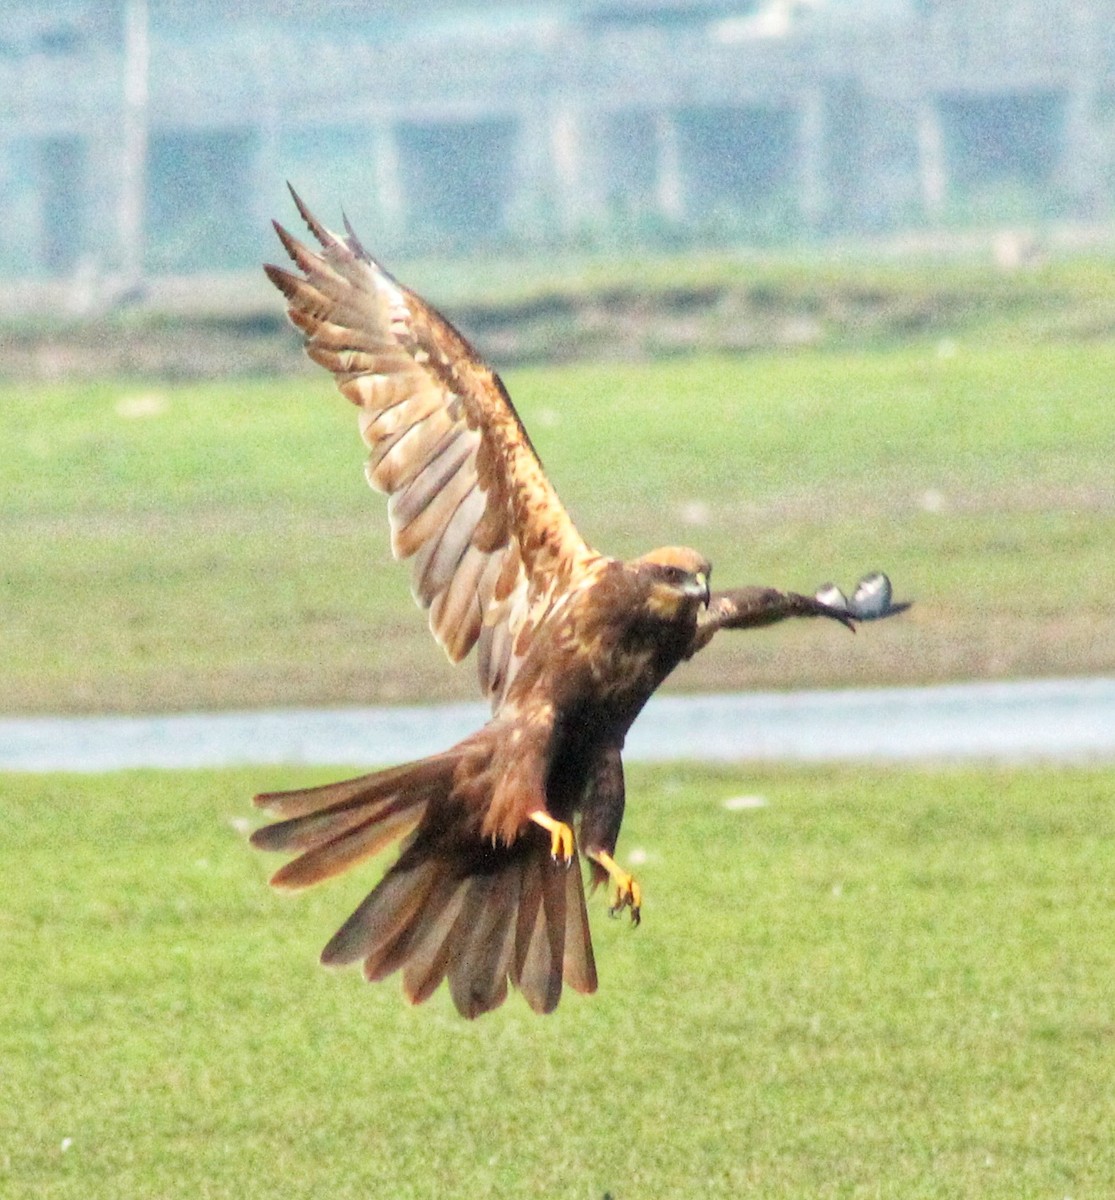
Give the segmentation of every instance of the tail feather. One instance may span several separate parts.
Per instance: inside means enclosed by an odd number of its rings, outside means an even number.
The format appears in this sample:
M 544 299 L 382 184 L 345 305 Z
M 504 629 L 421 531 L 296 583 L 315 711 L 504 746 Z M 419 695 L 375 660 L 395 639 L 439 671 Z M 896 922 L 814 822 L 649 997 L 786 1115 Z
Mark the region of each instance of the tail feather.
M 404 966 L 423 931 L 423 923 L 419 920 L 421 911 L 437 884 L 441 871 L 440 865 L 431 862 L 428 866 L 428 881 L 420 885 L 411 895 L 410 902 L 400 909 L 396 923 L 365 957 L 363 963 L 363 975 L 370 982 L 379 982 Z
M 538 1013 L 549 1013 L 556 1007 L 561 995 L 566 921 L 566 873 L 574 868 L 559 865 L 547 854 L 535 854 L 528 859 L 518 917 L 513 979 L 532 1008 Z
M 428 758 L 351 779 L 313 787 L 282 792 L 262 793 L 255 797 L 254 804 L 277 816 L 294 818 L 322 812 L 327 809 L 336 810 L 353 803 L 363 804 L 387 797 L 421 781 L 448 783 L 459 756 L 452 750 Z
M 469 1016 L 474 1004 L 471 994 L 472 973 L 480 964 L 476 953 L 483 947 L 478 944 L 478 935 L 499 911 L 492 906 L 492 893 L 498 876 L 486 873 L 474 876 L 470 881 L 460 914 L 449 939 L 452 943 L 445 973 L 451 996 L 458 1010 Z M 502 874 L 513 873 L 513 869 Z
M 285 819 L 256 830 L 251 837 L 252 845 L 267 851 L 299 852 L 299 856 L 280 869 L 271 880 L 274 886 L 286 889 L 303 888 L 330 878 L 409 833 L 421 820 L 430 801 L 450 790 L 456 755 L 444 754 L 351 780 L 283 793 L 268 793 L 256 797 L 256 803 Z
M 335 875 L 402 838 L 408 838 L 402 855 L 335 933 L 322 952 L 321 961 L 331 966 L 362 962 L 365 976 L 375 982 L 399 970 L 405 995 L 414 1004 L 422 1003 L 447 979 L 453 1003 L 469 1019 L 500 1006 L 513 983 L 536 1012 L 549 1013 L 559 1002 L 564 982 L 582 994 L 596 991 L 597 981 L 580 866 L 563 866 L 551 860 L 549 838 L 533 827 L 510 846 L 479 842 L 472 826 L 472 807 L 454 786 L 460 750 L 389 770 L 319 787 L 261 795 L 256 801 L 281 819 L 251 835 L 256 847 L 296 854 L 271 880 L 279 888 L 303 888 Z M 477 769 L 482 772 L 487 764 L 478 756 Z
M 408 871 L 390 871 L 373 891 L 369 894 L 336 932 L 322 951 L 321 960 L 325 965 L 345 965 L 377 955 L 402 933 L 410 928 L 439 879 L 439 868 L 436 862 L 428 860 Z
M 373 856 L 392 842 L 403 837 L 414 829 L 424 812 L 426 800 L 404 797 L 352 828 L 344 829 L 328 841 L 315 846 L 277 871 L 270 881 L 274 887 L 291 890 L 304 888 L 339 874 L 363 859 Z
M 565 982 L 576 991 L 582 994 L 593 994 L 597 989 L 597 977 L 587 911 L 584 886 L 579 863 L 575 863 L 566 873 L 566 922 L 562 971 Z
M 524 862 L 521 869 L 519 906 L 516 914 L 514 944 L 510 968 L 510 980 L 517 987 L 521 987 L 521 979 L 530 944 L 542 905 L 541 862 L 539 856 L 533 855 Z
M 256 848 L 267 851 L 288 852 L 307 851 L 320 845 L 329 838 L 346 832 L 365 823 L 376 813 L 399 799 L 393 794 L 384 800 L 326 809 L 320 812 L 278 821 L 260 828 L 253 833 L 251 841 Z
M 463 936 L 463 924 L 460 920 L 471 892 L 473 878 L 446 876 L 432 894 L 426 908 L 418 918 L 420 929 L 403 969 L 403 990 L 408 1000 L 415 1005 L 422 1003 L 435 991 L 445 977 L 454 947 L 454 936 Z
M 515 864 L 506 870 L 483 877 L 485 894 L 480 916 L 467 942 L 462 942 L 449 973 L 450 991 L 458 1010 L 470 1019 L 499 1007 L 505 999 L 508 991 L 508 975 L 515 943 L 516 915 L 518 907 L 522 873 L 521 864 Z

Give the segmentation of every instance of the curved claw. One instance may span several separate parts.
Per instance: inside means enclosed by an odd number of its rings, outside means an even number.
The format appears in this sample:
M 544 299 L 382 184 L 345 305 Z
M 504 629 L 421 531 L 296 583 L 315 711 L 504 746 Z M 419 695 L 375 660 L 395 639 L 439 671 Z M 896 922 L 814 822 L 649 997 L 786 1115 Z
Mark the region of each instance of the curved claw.
M 551 855 L 554 861 L 562 865 L 568 866 L 573 862 L 575 855 L 575 840 L 572 828 L 567 824 L 557 820 L 543 810 L 536 810 L 529 815 L 531 820 L 551 834 Z
M 611 888 L 609 915 L 616 918 L 624 909 L 629 909 L 633 926 L 638 926 L 641 919 L 642 893 L 640 885 L 629 872 L 624 871 L 606 851 L 589 851 L 587 856 L 606 871 L 609 877 Z
M 857 614 L 832 607 L 819 601 L 817 607 L 812 614 L 827 617 L 837 621 L 851 632 L 856 633 L 856 622 L 861 619 Z
M 832 584 L 826 584 L 812 597 L 794 596 L 797 606 L 798 615 L 827 617 L 837 621 L 854 633 L 859 615 L 850 608 L 847 600 L 839 588 Z
M 629 909 L 633 927 L 641 923 L 641 902 L 642 898 L 640 885 L 632 877 L 628 875 L 626 886 L 616 885 L 612 901 L 609 906 L 609 915 L 614 918 L 619 916 L 624 909 Z

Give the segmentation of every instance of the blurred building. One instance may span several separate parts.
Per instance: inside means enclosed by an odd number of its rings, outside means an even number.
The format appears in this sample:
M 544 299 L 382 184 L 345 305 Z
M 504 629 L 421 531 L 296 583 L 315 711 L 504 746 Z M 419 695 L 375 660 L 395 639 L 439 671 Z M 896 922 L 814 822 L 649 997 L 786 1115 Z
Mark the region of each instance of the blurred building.
M 0 14 L 0 277 L 87 280 L 91 289 L 128 289 L 147 276 L 245 268 L 259 261 L 271 213 L 287 211 L 281 181 L 290 177 L 331 221 L 342 203 L 375 243 L 392 251 L 609 238 L 640 240 L 722 237 L 757 240 L 946 223 L 1107 217 L 1115 206 L 1115 0 L 568 0 L 564 3 L 376 0 L 190 0 L 8 0 Z

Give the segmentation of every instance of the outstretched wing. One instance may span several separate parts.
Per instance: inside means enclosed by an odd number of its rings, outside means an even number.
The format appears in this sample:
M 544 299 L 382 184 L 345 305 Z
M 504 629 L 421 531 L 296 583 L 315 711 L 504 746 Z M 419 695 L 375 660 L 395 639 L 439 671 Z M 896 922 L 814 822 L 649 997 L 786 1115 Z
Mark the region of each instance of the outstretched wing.
M 853 618 L 845 611 L 834 608 L 815 598 L 793 593 L 785 593 L 773 588 L 752 586 L 733 590 L 713 593 L 706 610 L 700 616 L 690 651 L 690 655 L 705 647 L 718 630 L 762 627 L 794 617 L 826 616 L 836 620 L 854 630 Z
M 719 630 L 763 627 L 796 617 L 825 617 L 838 621 L 854 632 L 856 622 L 875 620 L 899 614 L 911 607 L 911 602 L 893 602 L 890 579 L 882 572 L 873 572 L 860 580 L 851 602 L 832 583 L 824 584 L 813 597 L 756 586 L 713 593 L 705 611 L 700 616 L 688 654 L 690 657 L 706 646 Z
M 367 254 L 348 224 L 342 238 L 317 222 L 291 189 L 298 210 L 322 249 L 310 250 L 275 222 L 277 234 L 301 274 L 268 265 L 265 273 L 287 298 L 290 320 L 304 332 L 307 355 L 331 371 L 341 392 L 359 408 L 360 431 L 370 451 L 366 472 L 370 485 L 388 495 L 392 550 L 397 559 L 412 559 L 412 588 L 417 602 L 429 612 L 429 627 L 452 661 L 460 661 L 477 645 L 480 683 L 496 708 L 504 694 L 540 615 L 576 584 L 595 555 L 586 546 L 558 498 L 498 376 L 485 365 L 467 340 L 431 307 L 399 283 Z

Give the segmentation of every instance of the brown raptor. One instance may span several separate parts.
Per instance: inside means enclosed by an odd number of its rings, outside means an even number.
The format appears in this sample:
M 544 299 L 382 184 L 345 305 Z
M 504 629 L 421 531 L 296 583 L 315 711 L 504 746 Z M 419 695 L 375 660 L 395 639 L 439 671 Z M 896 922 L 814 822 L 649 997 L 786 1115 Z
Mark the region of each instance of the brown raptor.
M 832 588 L 824 599 L 756 587 L 710 593 L 710 563 L 696 550 L 670 546 L 624 562 L 596 552 L 583 541 L 552 487 L 501 381 L 450 323 L 373 261 L 347 224 L 344 237 L 324 229 L 295 195 L 295 204 L 321 249 L 311 250 L 275 224 L 296 271 L 267 266 L 312 359 L 331 371 L 341 392 L 357 407 L 371 486 L 387 494 L 393 553 L 412 562 L 413 590 L 436 638 L 453 662 L 476 650 L 481 688 L 491 703 L 492 719 L 464 741 L 430 758 L 326 786 L 258 796 L 256 802 L 279 819 L 252 834 L 256 847 L 296 854 L 271 880 L 279 888 L 301 888 L 332 877 L 401 839 L 399 858 L 324 948 L 324 963 L 360 963 L 371 981 L 401 970 L 406 997 L 420 1003 L 446 978 L 457 1009 L 470 1018 L 501 1005 L 511 982 L 540 1013 L 556 1007 L 564 983 L 586 994 L 598 986 L 578 854 L 588 859 L 593 883 L 609 883 L 612 912 L 626 909 L 639 921 L 640 886 L 614 859 L 624 806 L 622 747 L 633 720 L 673 668 L 708 644 L 717 630 L 761 626 L 791 617 L 824 616 L 846 624 L 896 611 L 885 576 L 877 575 L 861 612 Z

